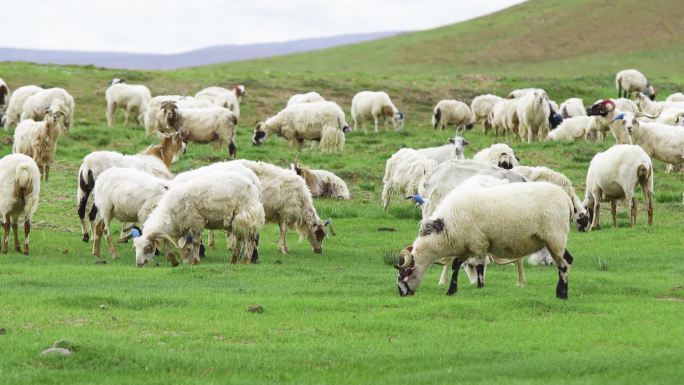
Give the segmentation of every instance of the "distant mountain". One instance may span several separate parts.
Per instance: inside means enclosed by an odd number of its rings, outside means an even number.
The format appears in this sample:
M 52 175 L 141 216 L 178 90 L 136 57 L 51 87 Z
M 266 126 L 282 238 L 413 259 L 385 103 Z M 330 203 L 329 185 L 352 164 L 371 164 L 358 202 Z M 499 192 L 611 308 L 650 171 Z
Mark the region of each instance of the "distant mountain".
M 60 64 L 91 65 L 109 68 L 132 69 L 172 69 L 190 67 L 275 56 L 309 51 L 369 41 L 397 35 L 403 32 L 391 31 L 362 34 L 353 34 L 319 38 L 306 39 L 277 43 L 265 43 L 245 45 L 226 45 L 216 46 L 175 54 L 145 54 L 114 52 L 96 52 L 41 50 L 9 48 L 0 48 L 0 62 L 9 61 L 21 61 L 45 64 Z

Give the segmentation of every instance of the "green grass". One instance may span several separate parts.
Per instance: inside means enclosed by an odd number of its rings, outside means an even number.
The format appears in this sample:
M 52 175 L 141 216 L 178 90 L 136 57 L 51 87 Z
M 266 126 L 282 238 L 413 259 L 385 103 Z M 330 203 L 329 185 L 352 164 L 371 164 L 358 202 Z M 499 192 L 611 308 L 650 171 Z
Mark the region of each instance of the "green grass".
M 612 70 L 642 63 L 655 63 L 651 70 L 663 95 L 678 89 L 680 53 L 614 52 L 604 55 L 585 53 L 578 47 L 575 59 L 520 63 L 470 65 L 452 61 L 428 63 L 422 55 L 405 56 L 406 44 L 430 37 L 437 48 L 440 38 L 475 32 L 483 25 L 517 23 L 521 14 L 536 23 L 535 12 L 558 12 L 560 1 L 532 2 L 494 16 L 433 31 L 319 53 L 167 72 L 109 70 L 87 67 L 0 63 L 0 75 L 14 88 L 27 83 L 66 87 L 77 99 L 76 121 L 69 138 L 61 138 L 50 181 L 41 186 L 41 204 L 34 219 L 30 257 L 14 253 L 0 256 L 0 354 L 0 384 L 70 383 L 75 384 L 211 384 L 234 383 L 255 384 L 462 383 L 527 384 L 678 384 L 684 373 L 684 326 L 681 321 L 684 298 L 682 174 L 664 174 L 665 164 L 655 161 L 655 224 L 648 228 L 641 191 L 638 226 L 630 229 L 627 208 L 619 206 L 618 229 L 611 229 L 608 205 L 604 205 L 603 228 L 589 233 L 571 232 L 568 248 L 576 258 L 570 274 L 569 300 L 561 302 L 553 296 L 557 275 L 553 268 L 527 267 L 527 288 L 517 289 L 514 266 L 491 267 L 484 290 L 462 283 L 457 297 L 447 297 L 437 284 L 439 269 L 431 269 L 415 297 L 399 298 L 391 261 L 417 234 L 418 210 L 397 197 L 385 213 L 379 204 L 384 161 L 400 147 L 443 144 L 452 131 L 436 132 L 429 127 L 430 107 L 445 96 L 468 101 L 481 92 L 504 94 L 516 87 L 543 86 L 557 102 L 576 95 L 588 102 L 614 94 Z M 405 132 L 350 133 L 344 154 L 334 155 L 307 148 L 301 156 L 302 163 L 331 170 L 347 180 L 354 199 L 348 203 L 316 198 L 315 204 L 322 218 L 333 217 L 337 236 L 325 240 L 323 255 L 313 255 L 307 243 L 289 234 L 290 256 L 277 254 L 277 226 L 267 224 L 261 233 L 261 264 L 250 266 L 229 266 L 223 238 L 201 265 L 172 268 L 161 258 L 150 268 L 136 269 L 130 245 L 118 245 L 122 259 L 95 266 L 89 245 L 81 241 L 75 201 L 76 174 L 81 158 L 91 151 L 106 148 L 132 154 L 150 144 L 140 127 L 106 127 L 104 116 L 104 91 L 112 76 L 148 84 L 154 94 L 171 93 L 192 94 L 204 86 L 238 82 L 248 86 L 237 137 L 238 156 L 273 161 L 295 157 L 281 138 L 271 138 L 261 148 L 250 145 L 253 123 L 280 110 L 291 93 L 315 89 L 349 110 L 349 100 L 360 89 L 385 88 L 408 117 Z M 611 145 L 611 140 L 603 144 L 570 143 L 513 144 L 525 165 L 547 165 L 568 175 L 582 196 L 586 170 L 593 155 Z M 193 143 L 173 171 L 178 172 L 225 158 L 227 151 Z M 76 349 L 70 358 L 43 357 L 39 353 L 61 339 L 69 339 Z M 465 135 L 471 141 L 466 157 L 495 141 L 478 127 Z M 0 156 L 9 153 L 8 133 L 0 131 Z M 572 2 L 566 10 L 570 14 L 587 2 Z M 262 305 L 263 314 L 247 312 L 248 306 Z M 386 55 L 372 53 L 380 46 Z

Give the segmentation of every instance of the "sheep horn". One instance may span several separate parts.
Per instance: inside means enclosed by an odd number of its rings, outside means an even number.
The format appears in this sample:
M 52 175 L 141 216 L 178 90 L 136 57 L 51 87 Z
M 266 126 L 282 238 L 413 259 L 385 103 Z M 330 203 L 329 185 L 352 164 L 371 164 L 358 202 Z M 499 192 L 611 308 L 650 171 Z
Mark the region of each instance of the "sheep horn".
M 325 220 L 323 224 L 326 228 L 328 228 L 332 236 L 336 236 L 336 234 L 332 226 L 332 220 L 333 219 L 329 218 Z
M 133 225 L 128 227 L 128 230 L 124 230 L 129 232 L 123 237 L 117 240 L 117 243 L 124 243 L 128 241 L 129 239 L 133 238 L 137 238 L 141 236 L 142 235 L 142 231 L 137 226 Z
M 411 253 L 412 252 L 403 253 L 403 252 L 400 254 L 398 266 L 403 270 L 409 267 L 413 261 L 413 257 Z

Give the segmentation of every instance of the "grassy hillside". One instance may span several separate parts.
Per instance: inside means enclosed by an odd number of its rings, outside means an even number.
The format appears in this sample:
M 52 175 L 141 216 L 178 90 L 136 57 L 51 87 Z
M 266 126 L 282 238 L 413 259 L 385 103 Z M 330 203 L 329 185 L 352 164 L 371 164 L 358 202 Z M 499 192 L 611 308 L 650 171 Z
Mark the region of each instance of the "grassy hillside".
M 468 101 L 479 93 L 504 94 L 516 87 L 543 86 L 557 102 L 576 95 L 587 103 L 614 94 L 613 73 L 620 68 L 638 66 L 650 75 L 663 95 L 679 89 L 677 36 L 661 47 L 639 42 L 635 47 L 598 52 L 605 44 L 592 38 L 636 31 L 657 14 L 666 18 L 648 33 L 665 38 L 667 29 L 680 24 L 677 8 L 645 12 L 630 0 L 617 3 L 534 1 L 475 21 L 358 46 L 280 58 L 168 72 L 106 70 L 90 67 L 33 65 L 22 63 L 0 63 L 0 75 L 13 88 L 26 84 L 64 87 L 77 98 L 76 120 L 69 137 L 60 138 L 50 182 L 44 183 L 31 237 L 31 255 L 0 255 L 0 384 L 359 384 L 434 383 L 511 384 L 676 384 L 684 374 L 684 326 L 681 321 L 684 292 L 682 174 L 664 174 L 665 164 L 655 161 L 655 224 L 649 228 L 640 191 L 638 227 L 629 229 L 628 208 L 619 206 L 619 228 L 610 228 L 608 206 L 604 204 L 603 229 L 586 233 L 571 231 L 568 247 L 574 256 L 568 302 L 553 298 L 557 274 L 553 268 L 527 266 L 527 288 L 517 289 L 514 266 L 490 267 L 485 289 L 477 290 L 462 275 L 458 295 L 448 298 L 437 284 L 439 269 L 431 269 L 414 298 L 398 297 L 395 270 L 387 263 L 416 236 L 419 211 L 396 196 L 386 213 L 379 204 L 384 161 L 400 147 L 425 147 L 444 143 L 453 131 L 435 132 L 429 125 L 431 107 L 445 96 Z M 323 255 L 313 255 L 308 244 L 289 232 L 290 256 L 277 254 L 278 227 L 266 224 L 261 234 L 259 265 L 230 266 L 223 238 L 201 265 L 172 268 L 161 258 L 149 268 L 136 269 L 130 245 L 118 245 L 121 260 L 95 265 L 88 244 L 81 241 L 75 201 L 76 173 L 82 157 L 101 148 L 133 154 L 153 142 L 140 127 L 106 126 L 103 94 L 112 76 L 148 85 L 154 94 L 193 94 L 204 86 L 242 83 L 248 87 L 237 135 L 238 156 L 275 162 L 296 156 L 281 138 L 270 138 L 262 148 L 250 145 L 253 123 L 280 110 L 293 92 L 316 90 L 348 111 L 351 98 L 360 89 L 386 89 L 408 117 L 402 132 L 349 133 L 343 154 L 323 154 L 316 148 L 305 148 L 301 162 L 333 171 L 346 180 L 354 198 L 349 202 L 315 199 L 321 218 L 332 217 L 338 235 L 325 240 Z M 524 165 L 545 165 L 567 174 L 582 197 L 587 166 L 594 154 L 612 145 L 611 138 L 604 143 L 511 143 Z M 227 158 L 227 151 L 190 143 L 188 151 L 171 171 L 178 172 Z M 40 352 L 59 339 L 70 339 L 76 353 L 66 358 L 40 356 Z M 466 157 L 496 141 L 479 127 L 464 134 L 470 142 Z M 546 33 L 556 57 L 548 62 L 539 51 L 538 33 Z M 11 132 L 0 131 L 0 157 L 11 151 Z M 583 39 L 555 48 L 563 30 Z M 518 42 L 525 55 L 505 50 L 507 38 Z M 586 24 L 568 23 L 568 15 L 586 15 Z M 263 314 L 246 312 L 255 303 L 263 306 Z M 664 2 L 652 2 L 654 8 L 671 6 Z

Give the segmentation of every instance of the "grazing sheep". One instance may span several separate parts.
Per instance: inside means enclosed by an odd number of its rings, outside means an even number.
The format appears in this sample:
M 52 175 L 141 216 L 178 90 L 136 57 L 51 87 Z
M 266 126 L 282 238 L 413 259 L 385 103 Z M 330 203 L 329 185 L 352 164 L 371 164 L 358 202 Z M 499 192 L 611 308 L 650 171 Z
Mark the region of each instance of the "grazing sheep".
M 6 82 L 1 78 L 0 79 L 0 116 L 1 118 L 1 114 L 5 111 L 5 109 L 7 103 L 10 98 L 10 90 Z
M 202 90 L 195 94 L 195 98 L 198 100 L 208 100 L 212 105 L 229 109 L 239 120 L 240 114 L 240 102 L 244 93 L 244 86 L 240 85 L 230 90 L 220 87 L 209 87 Z
M 547 136 L 547 140 L 560 141 L 564 141 L 569 142 L 584 139 L 588 141 L 593 138 L 597 138 L 601 137 L 598 133 L 603 131 L 605 120 L 599 116 L 578 116 L 575 117 L 564 119 L 560 126 L 555 129 L 550 131 Z
M 100 255 L 100 243 L 103 233 L 106 238 L 112 259 L 118 259 L 118 254 L 111 237 L 111 230 L 110 225 L 113 218 L 117 219 L 123 223 L 144 223 L 163 195 L 169 188 L 169 181 L 139 170 L 128 168 L 112 167 L 101 173 L 93 190 L 94 204 L 98 209 L 100 218 L 93 228 L 93 243 L 92 254 L 98 259 Z
M 252 141 L 254 145 L 260 145 L 264 143 L 268 136 L 274 134 L 282 137 L 289 141 L 290 149 L 297 147 L 301 150 L 304 140 L 319 141 L 323 152 L 338 152 L 343 150 L 345 139 L 344 135 L 349 129 L 344 113 L 336 103 L 325 101 L 321 102 L 305 103 L 290 105 L 265 121 L 257 123 Z
M 680 92 L 678 92 L 670 95 L 666 98 L 666 102 L 684 102 L 684 94 Z
M 138 112 L 135 116 L 135 122 L 138 124 L 143 124 L 144 119 L 151 96 L 150 90 L 145 85 L 134 85 L 121 82 L 120 79 L 114 79 L 112 83 L 105 93 L 105 97 L 107 106 L 106 111 L 108 126 L 111 127 L 114 122 L 116 110 L 120 108 L 124 109 L 124 125 L 128 124 L 130 114 Z
M 601 99 L 596 101 L 594 105 L 593 105 L 586 109 L 587 115 L 593 115 L 590 113 L 593 106 L 600 104 L 607 103 L 609 100 L 615 108 L 615 110 L 619 110 L 623 112 L 632 112 L 635 116 L 640 117 L 644 116 L 651 117 L 650 115 L 642 113 L 641 111 L 635 102 L 629 99 L 623 98 L 617 99 Z M 596 115 L 596 113 L 593 114 Z
M 29 255 L 29 239 L 32 218 L 39 204 L 40 184 L 40 173 L 34 159 L 22 154 L 10 154 L 0 159 L 0 219 L 3 225 L 4 233 L 0 250 L 3 254 L 8 252 L 9 234 L 10 226 L 13 230 L 15 250 L 20 251 L 18 232 L 18 225 L 21 217 L 24 227 L 24 254 Z
M 193 264 L 199 263 L 200 236 L 204 229 L 224 230 L 234 235 L 239 246 L 234 248 L 231 263 L 236 264 L 239 255 L 243 255 L 243 263 L 249 265 L 259 232 L 264 225 L 264 209 L 260 201 L 258 188 L 245 175 L 235 172 L 221 170 L 210 172 L 184 183 L 174 183 L 162 197 L 157 206 L 143 224 L 143 234 L 133 240 L 136 251 L 136 265 L 141 267 L 154 257 L 155 251 L 160 242 L 166 240 L 176 247 L 182 249 L 182 259 L 191 259 Z
M 51 105 L 45 115 L 44 120 L 36 122 L 30 119 L 22 120 L 14 131 L 13 152 L 27 155 L 33 158 L 41 171 L 44 181 L 48 181 L 50 166 L 53 163 L 57 146 L 57 140 L 60 132 L 65 124 L 66 114 L 63 109 L 63 105 Z
M 519 118 L 517 112 L 518 99 L 506 99 L 494 105 L 489 118 L 491 125 L 495 132 L 495 138 L 498 137 L 499 130 L 501 130 L 507 141 L 510 133 L 515 135 L 516 139 L 520 140 L 519 129 Z
M 642 93 L 636 94 L 636 100 L 637 104 L 641 110 L 645 113 L 656 117 L 660 115 L 665 109 L 674 108 L 684 108 L 684 102 L 656 102 L 651 100 L 645 95 Z
M 288 99 L 287 106 L 293 105 L 294 104 L 305 103 L 320 102 L 325 100 L 321 95 L 314 91 L 302 94 L 297 94 L 293 95 Z
M 150 146 L 139 154 L 135 155 L 124 155 L 120 153 L 111 151 L 95 151 L 84 157 L 78 172 L 77 193 L 78 216 L 81 222 L 83 241 L 87 242 L 89 238 L 88 227 L 85 220 L 88 199 L 100 174 L 109 168 L 114 167 L 131 168 L 140 170 L 163 179 L 170 179 L 174 178 L 169 170 L 171 163 L 176 161 L 181 153 L 185 151 L 186 146 L 179 133 L 162 136 L 160 144 Z M 93 205 L 89 213 L 90 222 L 94 222 L 97 214 L 97 206 Z
M 519 126 L 520 136 L 523 137 L 526 133 L 528 144 L 539 139 L 540 141 L 545 138 L 549 130 L 549 119 L 551 115 L 551 111 L 547 94 L 543 89 L 536 89 L 525 94 L 518 99 L 517 109 L 517 113 L 520 124 Z
M 565 101 L 560 105 L 559 110 L 560 113 L 563 118 L 564 119 L 582 116 L 587 116 L 586 112 L 585 107 L 581 98 L 570 98 Z
M 473 160 L 477 162 L 506 169 L 511 169 L 519 165 L 517 158 L 511 147 L 505 144 L 499 143 L 500 144 L 495 144 L 487 148 L 481 150 L 473 156 Z
M 354 124 L 354 130 L 358 130 L 358 124 L 363 124 L 367 121 L 373 120 L 374 124 L 375 132 L 378 133 L 378 120 L 383 119 L 383 126 L 386 130 L 386 123 L 389 118 L 394 126 L 395 131 L 402 130 L 404 123 L 404 114 L 397 109 L 386 92 L 380 91 L 362 91 L 353 96 L 351 107 L 351 113 Z M 364 131 L 367 131 L 364 124 Z
M 383 209 L 387 209 L 392 195 L 395 191 L 405 195 L 412 195 L 418 193 L 418 188 L 421 183 L 423 178 L 431 172 L 438 164 L 438 162 L 423 155 L 411 148 L 403 148 L 396 152 L 387 160 L 383 180 L 383 188 L 382 195 Z
M 474 98 L 471 103 L 470 107 L 476 123 L 483 122 L 483 128 L 485 135 L 492 127 L 489 117 L 495 105 L 504 99 L 498 96 L 490 94 L 486 94 L 484 95 L 480 95 Z
M 159 95 L 152 98 L 148 105 L 146 114 L 144 116 L 144 121 L 146 134 L 149 138 L 154 132 L 169 133 L 173 133 L 174 131 L 172 127 L 167 124 L 166 117 L 162 108 L 162 104 L 171 101 L 176 102 L 177 108 L 204 108 L 213 106 L 212 102 L 208 99 L 205 98 L 199 99 L 189 96 L 173 95 Z
M 474 126 L 475 118 L 467 104 L 457 100 L 442 100 L 433 108 L 432 125 L 435 129 L 439 128 L 443 130 L 450 124 L 456 125 L 457 131 L 470 130 Z
M 68 92 L 61 88 L 52 88 L 39 91 L 27 98 L 22 107 L 21 120 L 30 119 L 37 121 L 42 120 L 51 105 L 56 104 L 61 104 L 63 111 L 66 115 L 64 121 L 64 134 L 68 135 L 73 119 L 75 107 L 74 98 Z
M 303 178 L 313 197 L 325 197 L 344 200 L 350 200 L 350 194 L 346 183 L 339 177 L 333 173 L 326 170 L 312 169 L 302 166 L 296 158 L 290 167 L 298 175 Z
M 656 94 L 656 90 L 647 79 L 645 75 L 635 69 L 622 70 L 616 74 L 615 82 L 618 93 L 618 98 L 629 98 L 636 93 L 645 93 L 651 100 L 655 100 Z
M 607 150 L 596 154 L 590 164 L 586 179 L 586 188 L 584 204 L 587 208 L 591 219 L 591 228 L 598 228 L 600 224 L 600 202 L 610 201 L 613 226 L 617 228 L 616 207 L 617 200 L 626 200 L 630 206 L 631 226 L 635 227 L 637 218 L 637 202 L 635 196 L 635 187 L 640 185 L 647 201 L 648 209 L 649 227 L 653 222 L 653 169 L 650 157 L 640 146 L 622 144 L 613 146 Z
M 331 225 L 330 219 L 322 223 L 313 204 L 311 194 L 303 179 L 291 170 L 284 169 L 268 163 L 245 160 L 237 160 L 242 164 L 254 172 L 258 177 L 261 183 L 261 196 L 267 222 L 278 224 L 280 230 L 279 251 L 283 254 L 288 254 L 288 248 L 286 242 L 286 232 L 288 228 L 293 229 L 299 233 L 301 237 L 308 239 L 314 253 L 322 253 L 322 243 L 327 234 L 325 227 Z
M 447 294 L 456 294 L 458 270 L 463 262 L 471 257 L 485 258 L 487 254 L 504 255 L 511 260 L 516 260 L 546 247 L 550 252 L 559 270 L 559 279 L 556 290 L 556 297 L 567 300 L 568 290 L 568 270 L 573 258 L 566 249 L 569 226 L 568 221 L 572 216 L 572 201 L 559 186 L 544 182 L 508 184 L 483 188 L 458 189 L 451 192 L 428 219 L 422 220 L 419 235 L 413 244 L 401 251 L 399 264 L 395 266 L 398 270 L 397 285 L 401 296 L 413 295 L 429 267 L 437 260 L 454 257 L 452 278 Z M 483 270 L 483 266 L 478 268 L 478 277 Z
M 18 88 L 14 91 L 9 99 L 9 102 L 5 111 L 4 121 L 3 124 L 6 132 L 10 127 L 14 126 L 19 122 L 24 103 L 29 97 L 42 90 L 42 88 L 34 85 L 29 85 Z
M 448 139 L 448 144 L 440 146 L 419 149 L 415 150 L 420 154 L 430 159 L 432 159 L 440 163 L 453 159 L 465 159 L 464 151 L 469 142 L 462 137 L 458 136 Z

